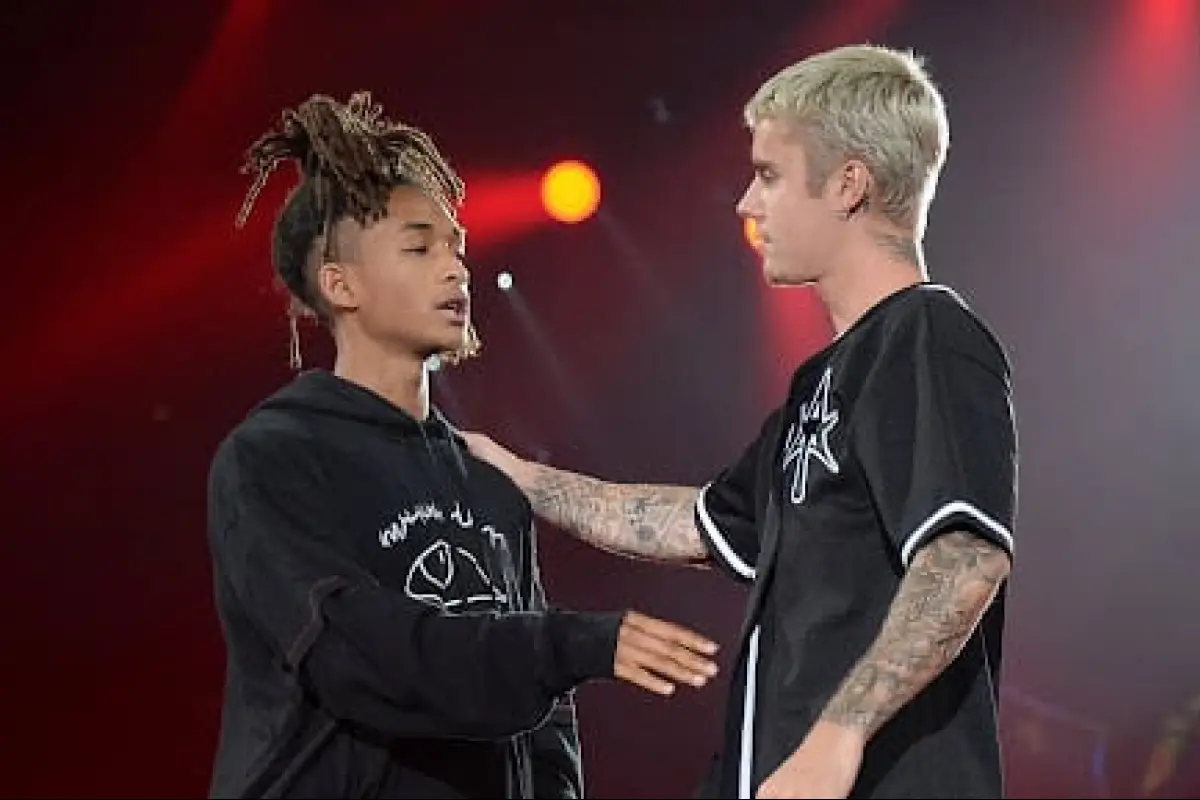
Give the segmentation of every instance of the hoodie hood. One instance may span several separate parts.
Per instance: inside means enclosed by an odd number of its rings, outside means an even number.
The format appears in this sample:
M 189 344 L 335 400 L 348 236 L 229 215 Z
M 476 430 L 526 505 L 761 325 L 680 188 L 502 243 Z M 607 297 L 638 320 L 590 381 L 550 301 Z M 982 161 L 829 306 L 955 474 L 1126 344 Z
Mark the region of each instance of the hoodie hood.
M 315 414 L 378 427 L 393 435 L 452 438 L 456 432 L 440 411 L 431 405 L 430 412 L 426 420 L 420 421 L 372 390 L 321 369 L 315 369 L 304 372 L 259 405 L 255 411 L 275 410 Z M 465 444 L 459 439 L 458 446 Z
M 438 409 L 431 405 L 428 417 L 422 422 L 372 390 L 322 369 L 314 369 L 302 373 L 258 406 L 252 414 L 280 413 L 311 418 L 315 422 L 344 428 L 346 436 L 382 437 L 414 445 L 422 449 L 435 484 L 434 491 L 444 500 L 472 503 L 466 480 L 467 469 L 463 453 L 466 445 L 455 429 Z

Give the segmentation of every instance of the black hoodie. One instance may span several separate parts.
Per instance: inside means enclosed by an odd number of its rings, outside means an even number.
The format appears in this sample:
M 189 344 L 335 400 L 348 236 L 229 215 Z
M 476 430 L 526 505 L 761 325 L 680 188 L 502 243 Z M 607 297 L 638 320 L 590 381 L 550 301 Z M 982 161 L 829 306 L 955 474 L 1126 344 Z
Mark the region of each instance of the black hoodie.
M 619 615 L 547 610 L 538 575 L 531 508 L 519 489 L 497 470 L 471 457 L 438 412 L 421 423 L 371 391 L 320 370 L 304 373 L 254 410 L 220 443 L 210 469 L 208 510 L 216 604 L 227 646 L 227 673 L 221 729 L 210 791 L 216 797 L 574 797 L 584 793 L 571 688 L 587 680 L 611 677 Z

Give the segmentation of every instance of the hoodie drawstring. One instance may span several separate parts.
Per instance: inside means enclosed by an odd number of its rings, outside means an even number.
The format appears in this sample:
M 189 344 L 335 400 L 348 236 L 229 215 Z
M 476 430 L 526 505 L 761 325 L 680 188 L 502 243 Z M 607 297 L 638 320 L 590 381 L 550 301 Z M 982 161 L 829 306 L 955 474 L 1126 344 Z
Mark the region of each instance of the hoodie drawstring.
M 434 472 L 441 501 L 449 508 L 453 503 L 467 506 L 464 510 L 473 519 L 477 518 L 470 490 L 467 465 L 449 422 L 435 409 L 431 416 L 436 426 L 437 439 L 444 439 L 454 461 L 447 474 L 444 459 L 438 455 L 425 424 L 420 425 L 421 435 Z M 519 591 L 519 571 L 509 547 L 507 537 L 500 531 L 491 534 L 481 529 L 479 535 L 487 537 L 487 551 L 490 557 L 491 565 L 502 584 L 511 609 L 518 612 L 527 610 Z

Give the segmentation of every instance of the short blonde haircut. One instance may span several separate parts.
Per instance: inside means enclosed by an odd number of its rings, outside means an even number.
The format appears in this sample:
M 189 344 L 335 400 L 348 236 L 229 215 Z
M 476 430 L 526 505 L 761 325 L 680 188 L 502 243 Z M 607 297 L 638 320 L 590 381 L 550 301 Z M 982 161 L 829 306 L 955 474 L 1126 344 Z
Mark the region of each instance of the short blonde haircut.
M 766 118 L 796 124 L 809 152 L 809 188 L 816 193 L 832 171 L 849 158 L 859 159 L 869 168 L 875 184 L 872 198 L 880 212 L 896 224 L 913 227 L 920 237 L 949 144 L 949 127 L 944 101 L 918 56 L 909 51 L 900 51 L 873 45 L 853 45 L 820 53 L 788 66 L 767 80 L 744 107 L 745 123 L 752 128 Z

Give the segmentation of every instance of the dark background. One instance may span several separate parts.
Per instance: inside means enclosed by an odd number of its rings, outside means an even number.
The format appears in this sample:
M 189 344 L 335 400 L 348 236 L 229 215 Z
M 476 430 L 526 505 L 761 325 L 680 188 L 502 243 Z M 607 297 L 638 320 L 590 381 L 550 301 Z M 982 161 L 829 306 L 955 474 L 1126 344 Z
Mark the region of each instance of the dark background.
M 395 2 L 292 0 L 91 3 L 50 0 L 8 8 L 1 43 L 8 67 L 1 138 L 7 287 L 1 351 L 7 373 L 0 409 L 6 532 L 2 539 L 0 791 L 8 795 L 199 796 L 206 791 L 219 714 L 224 652 L 213 608 L 204 531 L 204 477 L 214 445 L 252 404 L 288 379 L 286 326 L 267 258 L 271 215 L 291 178 L 276 179 L 245 232 L 231 226 L 247 181 L 236 173 L 244 147 L 308 94 L 371 89 L 391 115 L 429 130 L 467 180 L 477 315 L 486 357 L 435 377 L 438 400 L 461 425 L 486 429 L 524 454 L 613 479 L 699 483 L 735 457 L 779 398 L 792 367 L 828 340 L 826 322 L 807 290 L 767 292 L 732 208 L 750 174 L 740 105 L 772 71 L 823 48 L 869 40 L 922 52 L 948 98 L 953 143 L 931 215 L 926 249 L 933 278 L 954 285 L 1000 334 L 1012 354 L 1021 451 L 1018 565 L 1011 586 L 1003 715 L 1012 796 L 1083 796 L 1135 792 L 1160 724 L 1197 686 L 1200 422 L 1197 410 L 1200 87 L 1200 3 L 1189 0 L 742 2 Z M 590 792 L 595 797 L 688 795 L 716 742 L 726 683 L 664 701 L 613 683 L 582 688 L 580 706 Z M 731 645 L 740 618 L 742 591 L 716 574 L 652 567 L 592 551 L 544 527 L 543 575 L 557 602 L 591 610 L 629 605 L 683 621 Z M 555 160 L 584 158 L 604 182 L 600 213 L 574 227 L 538 215 L 537 176 Z M 328 348 L 315 330 L 307 335 L 310 364 L 327 363 Z M 493 277 L 502 268 L 514 273 L 515 291 L 498 292 Z

